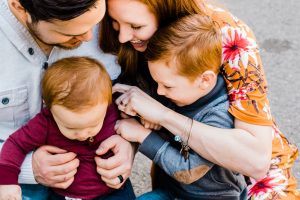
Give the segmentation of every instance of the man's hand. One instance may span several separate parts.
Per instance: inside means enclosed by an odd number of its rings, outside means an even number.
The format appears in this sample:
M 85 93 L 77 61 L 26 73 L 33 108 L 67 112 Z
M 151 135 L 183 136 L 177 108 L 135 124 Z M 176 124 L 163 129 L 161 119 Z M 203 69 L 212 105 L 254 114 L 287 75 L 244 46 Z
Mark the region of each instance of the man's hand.
M 43 185 L 52 187 L 65 189 L 69 187 L 72 183 L 74 179 L 74 175 L 75 175 L 77 171 L 77 167 L 79 166 L 79 161 L 74 153 L 70 152 L 66 152 L 65 150 L 52 146 L 45 145 L 36 150 L 33 154 L 32 162 L 32 166 L 34 175 L 37 182 Z
M 0 200 L 22 200 L 21 190 L 20 186 L 16 185 L 0 185 Z
M 110 150 L 114 153 L 114 156 L 110 157 L 106 159 L 103 159 L 99 157 L 94 157 L 97 165 L 97 171 L 101 176 L 102 179 L 109 187 L 117 189 L 121 187 L 126 179 L 130 176 L 134 157 L 135 153 L 135 149 L 133 145 L 118 135 L 113 135 L 101 143 L 95 154 L 103 155 Z M 120 183 L 120 179 L 117 177 L 121 175 L 123 177 L 124 181 Z

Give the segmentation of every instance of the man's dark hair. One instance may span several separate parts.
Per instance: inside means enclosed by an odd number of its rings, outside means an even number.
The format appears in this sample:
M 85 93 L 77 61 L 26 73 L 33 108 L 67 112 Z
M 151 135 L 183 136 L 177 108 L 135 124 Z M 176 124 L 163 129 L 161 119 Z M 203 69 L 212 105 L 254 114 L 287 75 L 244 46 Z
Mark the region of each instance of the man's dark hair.
M 21 5 L 22 5 L 27 12 L 31 15 L 32 21 L 32 22 L 45 21 L 59 20 L 64 21 L 70 20 L 77 17 L 81 15 L 93 7 L 98 0 L 19 0 Z

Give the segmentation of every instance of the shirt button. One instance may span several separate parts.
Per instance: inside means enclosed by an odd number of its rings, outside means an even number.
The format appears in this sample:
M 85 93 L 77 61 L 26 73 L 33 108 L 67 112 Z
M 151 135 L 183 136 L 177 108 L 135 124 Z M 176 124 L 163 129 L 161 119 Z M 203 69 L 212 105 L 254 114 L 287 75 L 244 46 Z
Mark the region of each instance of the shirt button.
M 43 68 L 45 71 L 48 67 L 48 62 L 44 62 L 43 67 Z
M 34 49 L 30 47 L 29 49 L 28 47 L 28 52 L 31 56 L 32 55 L 34 54 Z
M 3 105 L 7 105 L 9 102 L 9 98 L 5 97 L 4 97 L 1 102 L 2 102 Z

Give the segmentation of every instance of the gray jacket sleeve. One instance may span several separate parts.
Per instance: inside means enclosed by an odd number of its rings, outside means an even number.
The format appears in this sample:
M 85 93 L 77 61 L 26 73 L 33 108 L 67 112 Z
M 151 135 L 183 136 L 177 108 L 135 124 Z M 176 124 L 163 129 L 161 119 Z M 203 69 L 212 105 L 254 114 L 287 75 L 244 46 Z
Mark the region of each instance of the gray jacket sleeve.
M 156 133 L 152 132 L 144 141 L 139 147 L 139 151 L 155 162 L 158 166 L 162 169 L 170 176 L 171 176 L 178 181 L 182 183 L 189 184 L 199 179 L 203 176 L 212 168 L 214 164 L 198 155 L 194 151 L 190 150 L 189 153 L 189 158 L 185 161 L 184 157 L 180 154 L 179 150 L 174 147 L 167 141 L 162 138 Z
M 144 141 L 139 147 L 139 151 L 155 162 L 158 166 L 162 169 L 170 176 L 174 178 L 181 183 L 190 184 L 204 176 L 215 164 L 207 160 L 191 150 L 189 152 L 189 159 L 185 161 L 179 150 L 172 146 L 169 142 L 165 140 L 156 133 L 152 132 Z M 209 125 L 221 128 L 229 128 L 233 127 L 233 122 L 232 117 L 227 110 L 228 106 L 228 102 L 224 102 L 212 108 L 205 109 L 194 116 L 194 120 L 202 122 Z

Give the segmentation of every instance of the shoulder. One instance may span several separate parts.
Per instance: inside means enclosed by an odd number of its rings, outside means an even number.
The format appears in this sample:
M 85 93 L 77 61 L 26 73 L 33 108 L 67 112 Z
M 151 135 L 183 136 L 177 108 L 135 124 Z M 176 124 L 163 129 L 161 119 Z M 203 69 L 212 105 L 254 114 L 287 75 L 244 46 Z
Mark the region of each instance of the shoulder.
M 233 117 L 228 111 L 230 104 L 229 106 L 228 95 L 224 94 L 211 102 L 205 107 L 198 112 L 194 117 L 194 119 L 205 124 L 220 128 L 232 128 L 233 126 Z
M 109 125 L 113 125 L 113 127 L 115 123 L 119 118 L 119 112 L 117 107 L 115 103 L 113 103 L 109 105 L 107 109 L 105 118 L 104 123 L 104 125 L 102 126 Z

